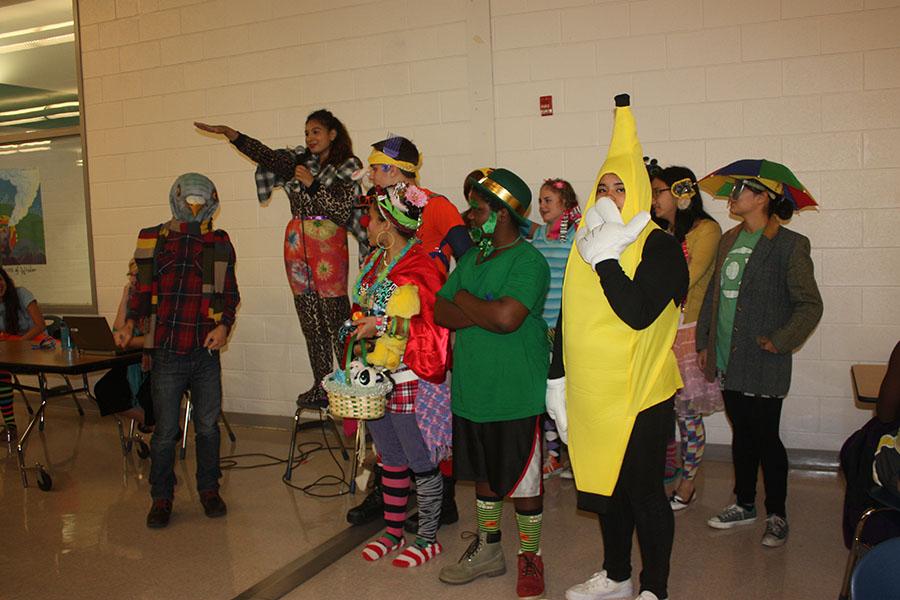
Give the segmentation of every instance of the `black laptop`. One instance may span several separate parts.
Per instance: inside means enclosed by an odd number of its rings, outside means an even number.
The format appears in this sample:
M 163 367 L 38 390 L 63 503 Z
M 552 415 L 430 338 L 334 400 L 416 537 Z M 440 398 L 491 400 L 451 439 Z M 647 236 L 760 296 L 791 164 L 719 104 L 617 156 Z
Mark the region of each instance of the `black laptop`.
M 107 355 L 111 356 L 130 352 L 127 350 L 122 350 L 115 345 L 114 339 L 106 318 L 102 316 L 66 316 L 63 320 L 68 326 L 73 343 L 80 350 L 86 354 Z

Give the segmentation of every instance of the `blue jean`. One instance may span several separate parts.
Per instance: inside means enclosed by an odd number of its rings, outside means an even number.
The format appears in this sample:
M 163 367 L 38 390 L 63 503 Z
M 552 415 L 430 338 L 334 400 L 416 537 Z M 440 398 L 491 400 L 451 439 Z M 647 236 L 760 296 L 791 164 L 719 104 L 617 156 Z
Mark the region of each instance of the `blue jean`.
M 152 392 L 156 426 L 151 442 L 150 454 L 151 460 L 150 474 L 151 496 L 155 499 L 172 499 L 174 495 L 175 476 L 174 471 L 176 445 L 179 441 L 181 400 L 185 392 L 191 390 L 192 418 L 194 423 L 197 465 L 197 491 L 218 490 L 221 473 L 219 466 L 220 433 L 218 423 L 221 407 L 221 372 L 219 352 L 199 349 L 187 355 L 181 355 L 162 349 L 154 349 L 152 357 Z

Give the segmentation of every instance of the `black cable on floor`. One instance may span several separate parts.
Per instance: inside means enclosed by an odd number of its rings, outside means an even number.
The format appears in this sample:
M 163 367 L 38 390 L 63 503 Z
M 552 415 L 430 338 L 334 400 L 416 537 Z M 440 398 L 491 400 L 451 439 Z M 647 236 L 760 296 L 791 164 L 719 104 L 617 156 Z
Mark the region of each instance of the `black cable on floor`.
M 285 485 L 312 497 L 323 498 L 334 498 L 348 494 L 350 490 L 350 485 L 346 478 L 345 472 L 334 451 L 343 449 L 342 447 L 329 445 L 325 428 L 325 424 L 323 420 L 321 429 L 324 442 L 316 442 L 312 441 L 297 443 L 297 450 L 298 454 L 295 458 L 292 469 L 297 467 L 306 462 L 317 452 L 327 450 L 332 459 L 340 472 L 340 476 L 332 475 L 324 475 L 304 486 L 298 486 L 285 479 L 281 479 Z M 246 453 L 224 456 L 220 457 L 220 469 L 225 470 L 248 470 L 283 465 L 287 464 L 287 459 L 264 453 Z M 265 459 L 269 461 L 255 464 L 242 465 L 239 460 L 256 457 Z M 338 486 L 340 490 L 335 493 L 318 493 L 314 491 L 318 488 Z

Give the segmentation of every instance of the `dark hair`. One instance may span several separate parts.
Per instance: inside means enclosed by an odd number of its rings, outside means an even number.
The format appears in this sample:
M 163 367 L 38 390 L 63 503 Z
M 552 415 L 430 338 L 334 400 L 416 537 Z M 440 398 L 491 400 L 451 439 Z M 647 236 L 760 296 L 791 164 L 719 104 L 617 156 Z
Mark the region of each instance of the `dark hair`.
M 578 204 L 577 196 L 572 186 L 568 181 L 558 178 L 545 179 L 540 188 L 546 187 L 550 187 L 558 193 L 563 201 L 565 210 L 575 208 Z
M 306 122 L 315 121 L 321 124 L 330 131 L 336 131 L 336 138 L 331 142 L 330 149 L 327 157 L 321 166 L 333 165 L 337 167 L 350 158 L 354 156 L 352 142 L 347 130 L 343 123 L 329 111 L 325 109 L 319 109 L 308 115 Z
M 789 220 L 793 215 L 794 210 L 791 202 L 782 195 L 777 195 L 774 199 L 770 196 L 767 211 L 769 216 L 775 215 L 783 221 Z
M 418 164 L 420 157 L 420 152 L 414 143 L 408 139 L 400 136 L 394 136 L 371 144 L 373 148 L 388 155 L 395 159 L 414 164 Z M 399 169 L 402 174 L 408 178 L 415 178 L 417 173 Z M 390 151 L 384 151 L 387 146 Z
M 693 186 L 691 200 L 687 209 L 681 209 L 676 207 L 675 222 L 672 226 L 674 235 L 679 242 L 683 242 L 686 235 L 698 220 L 705 219 L 714 220 L 712 216 L 705 212 L 696 176 L 689 168 L 681 166 L 670 166 L 655 173 L 652 178 L 660 179 L 670 188 L 675 182 L 689 178 Z
M 0 274 L 5 282 L 6 286 L 5 293 L 2 300 L 5 308 L 5 323 L 7 332 L 13 334 L 17 334 L 21 333 L 19 320 L 20 300 L 14 282 L 6 271 L 0 266 Z

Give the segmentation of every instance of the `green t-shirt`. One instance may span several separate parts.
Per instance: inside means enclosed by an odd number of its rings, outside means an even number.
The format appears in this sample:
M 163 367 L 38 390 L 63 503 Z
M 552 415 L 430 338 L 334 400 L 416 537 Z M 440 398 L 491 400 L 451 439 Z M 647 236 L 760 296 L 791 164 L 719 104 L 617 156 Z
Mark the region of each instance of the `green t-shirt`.
M 474 422 L 483 423 L 518 419 L 541 414 L 545 411 L 546 380 L 549 366 L 549 345 L 546 325 L 542 313 L 550 278 L 548 262 L 530 243 L 521 243 L 480 264 L 476 264 L 477 248 L 470 249 L 459 261 L 438 295 L 451 301 L 459 290 L 464 289 L 481 299 L 497 300 L 503 297 L 513 298 L 529 309 L 529 314 L 517 330 L 507 334 L 492 333 L 476 325 L 457 330 L 453 354 L 453 365 L 451 389 L 453 413 Z
M 733 246 L 726 256 L 722 266 L 720 282 L 720 292 L 717 327 L 716 348 L 717 367 L 721 372 L 726 372 L 730 356 L 734 319 L 741 283 L 746 266 L 753 251 L 765 228 L 761 228 L 751 234 L 742 229 Z

